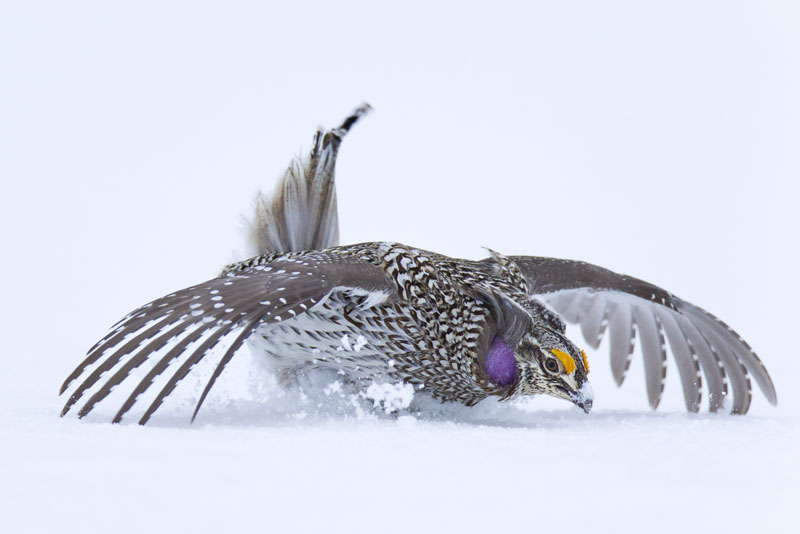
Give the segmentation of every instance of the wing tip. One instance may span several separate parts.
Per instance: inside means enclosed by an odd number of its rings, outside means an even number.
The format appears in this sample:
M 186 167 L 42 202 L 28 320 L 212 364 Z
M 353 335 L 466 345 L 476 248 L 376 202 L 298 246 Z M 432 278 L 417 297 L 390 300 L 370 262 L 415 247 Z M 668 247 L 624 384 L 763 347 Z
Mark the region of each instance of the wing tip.
M 776 406 L 778 402 L 777 392 L 770 378 L 769 383 L 769 387 L 765 387 L 761 384 L 759 384 L 759 388 L 772 406 Z
M 60 412 L 60 417 L 64 417 L 71 409 L 75 405 L 79 399 L 75 395 L 71 395 L 65 404 L 62 408 Z
M 765 378 L 764 383 L 762 383 L 757 380 L 756 381 L 759 387 L 763 394 L 766 398 L 770 405 L 777 406 L 778 403 L 777 392 L 771 377 L 763 364 L 761 366 L 764 372 Z

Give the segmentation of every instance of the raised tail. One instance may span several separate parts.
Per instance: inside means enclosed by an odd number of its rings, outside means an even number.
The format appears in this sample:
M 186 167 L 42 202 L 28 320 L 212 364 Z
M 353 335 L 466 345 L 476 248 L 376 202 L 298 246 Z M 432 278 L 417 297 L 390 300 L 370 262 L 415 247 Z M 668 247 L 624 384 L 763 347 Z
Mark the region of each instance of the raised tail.
M 294 158 L 276 186 L 271 197 L 259 192 L 256 199 L 254 216 L 250 222 L 248 232 L 248 242 L 254 253 L 260 255 L 270 253 L 320 249 L 337 246 L 339 242 L 338 217 L 335 184 L 335 163 L 341 141 L 354 123 L 372 109 L 366 102 L 352 112 L 339 127 L 331 130 L 317 129 L 311 151 L 307 156 Z

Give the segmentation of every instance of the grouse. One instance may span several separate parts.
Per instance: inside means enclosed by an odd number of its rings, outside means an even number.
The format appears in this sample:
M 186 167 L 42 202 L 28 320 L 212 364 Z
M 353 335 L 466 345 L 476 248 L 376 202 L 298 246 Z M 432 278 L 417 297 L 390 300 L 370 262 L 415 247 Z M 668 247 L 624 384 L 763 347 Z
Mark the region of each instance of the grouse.
M 649 404 L 655 410 L 662 396 L 666 374 L 667 341 L 681 381 L 686 410 L 699 411 L 704 375 L 710 412 L 729 405 L 732 413 L 746 413 L 751 402 L 751 375 L 770 403 L 776 404 L 776 392 L 764 365 L 746 342 L 722 321 L 700 308 L 650 283 L 583 262 L 530 256 L 505 256 L 492 250 L 482 261 L 462 260 L 388 241 L 339 246 L 334 170 L 340 144 L 347 131 L 371 108 L 366 104 L 356 109 L 337 129 L 317 129 L 309 155 L 293 160 L 270 197 L 259 194 L 249 237 L 260 255 L 225 267 L 217 278 L 171 293 L 130 312 L 100 340 L 62 384 L 61 395 L 72 387 L 61 416 L 86 397 L 78 412 L 82 418 L 139 367 L 147 370 L 112 419 L 119 423 L 141 395 L 156 384 L 160 389 L 138 420 L 144 425 L 185 377 L 208 355 L 219 358 L 195 406 L 193 421 L 219 375 L 246 342 L 281 372 L 300 374 L 319 368 L 334 369 L 358 385 L 378 380 L 414 385 L 414 389 L 439 400 L 473 405 L 490 396 L 506 399 L 541 393 L 568 400 L 589 413 L 593 400 L 586 354 L 565 336 L 566 322 L 579 323 L 586 343 L 596 349 L 608 329 L 612 373 L 619 386 L 627 374 L 637 334 L 641 345 Z

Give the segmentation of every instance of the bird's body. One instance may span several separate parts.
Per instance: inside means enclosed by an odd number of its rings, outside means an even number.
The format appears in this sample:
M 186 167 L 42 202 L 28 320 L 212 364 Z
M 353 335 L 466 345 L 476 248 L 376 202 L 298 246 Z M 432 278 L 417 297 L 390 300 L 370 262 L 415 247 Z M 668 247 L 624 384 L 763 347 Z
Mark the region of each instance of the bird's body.
M 506 257 L 497 253 L 482 261 L 457 259 L 395 243 L 377 242 L 339 247 L 333 172 L 337 150 L 345 132 L 368 108 L 362 107 L 338 129 L 318 132 L 309 158 L 292 163 L 271 200 L 259 197 L 250 238 L 260 255 L 226 267 L 219 277 L 161 298 L 132 312 L 93 348 L 61 387 L 64 393 L 76 378 L 86 375 L 70 395 L 62 415 L 87 394 L 79 415 L 86 415 L 135 369 L 150 366 L 113 419 L 118 423 L 146 390 L 159 381 L 161 389 L 139 420 L 144 424 L 184 377 L 215 349 L 226 347 L 197 403 L 195 415 L 226 365 L 246 341 L 286 378 L 317 368 L 331 368 L 360 384 L 381 379 L 410 385 L 435 399 L 472 405 L 490 396 L 504 398 L 543 393 L 570 400 L 588 412 L 592 401 L 585 354 L 566 338 L 564 319 L 581 324 L 585 340 L 596 348 L 607 326 L 611 336 L 612 371 L 620 384 L 626 373 L 637 332 L 641 341 L 650 403 L 656 408 L 663 388 L 668 340 L 682 381 L 687 410 L 699 410 L 703 373 L 706 377 L 710 410 L 717 411 L 733 388 L 732 412 L 746 413 L 751 399 L 749 376 L 753 376 L 772 403 L 776 394 L 765 368 L 747 344 L 728 327 L 704 311 L 651 284 L 581 262 L 535 257 Z
M 274 355 L 279 367 L 286 369 L 324 367 L 347 370 L 348 376 L 369 380 L 385 378 L 414 385 L 441 400 L 462 402 L 471 405 L 491 395 L 507 395 L 510 386 L 493 383 L 481 363 L 481 354 L 486 351 L 491 320 L 491 308 L 475 294 L 474 287 L 482 287 L 512 295 L 522 307 L 530 301 L 525 290 L 525 280 L 499 269 L 497 264 L 456 259 L 398 244 L 383 242 L 331 248 L 323 251 L 325 255 L 358 259 L 384 273 L 387 281 L 385 288 L 372 291 L 360 291 L 348 288 L 333 292 L 322 302 L 309 302 L 309 309 L 291 310 L 279 319 L 275 317 L 261 325 L 250 339 L 264 353 Z M 274 269 L 276 262 L 294 262 L 298 278 L 304 274 L 304 265 L 320 256 L 314 252 L 292 255 L 288 258 L 267 256 L 261 265 L 250 262 L 226 271 L 231 276 L 260 267 Z

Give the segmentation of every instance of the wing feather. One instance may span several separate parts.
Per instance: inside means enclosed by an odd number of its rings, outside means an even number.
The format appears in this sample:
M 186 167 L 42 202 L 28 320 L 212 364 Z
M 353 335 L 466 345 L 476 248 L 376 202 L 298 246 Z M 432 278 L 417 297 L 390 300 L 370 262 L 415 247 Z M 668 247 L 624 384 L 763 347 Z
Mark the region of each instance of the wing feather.
M 728 385 L 724 369 L 706 340 L 694 324 L 684 316 L 678 315 L 673 315 L 683 335 L 692 351 L 697 357 L 708 386 L 709 406 L 709 411 L 713 413 L 721 408 L 728 393 Z
M 157 337 L 130 358 L 107 380 L 101 386 L 80 409 L 79 416 L 83 417 L 89 413 L 95 405 L 109 395 L 113 389 L 117 386 L 135 369 L 147 361 L 148 355 L 159 350 L 173 339 L 186 332 L 187 324 L 178 324 L 165 334 Z M 95 371 L 78 389 L 70 398 L 62 411 L 63 416 L 71 407 L 83 394 L 86 390 L 99 380 L 101 375 Z M 112 366 L 105 366 L 110 370 Z M 121 352 L 125 349 L 121 349 L 117 352 Z M 121 359 L 121 355 L 117 360 Z
M 600 294 L 593 294 L 592 301 L 585 314 L 580 321 L 583 336 L 587 343 L 593 348 L 598 348 L 601 342 L 607 323 L 607 300 Z
M 679 327 L 676 320 L 671 313 L 666 310 L 657 309 L 655 312 L 659 322 L 668 339 L 672 355 L 674 357 L 683 388 L 684 399 L 687 411 L 694 412 L 699 411 L 701 399 L 701 391 L 702 381 L 699 364 L 689 345 L 688 341 Z
M 91 347 L 85 358 L 67 378 L 62 385 L 59 394 L 63 393 L 71 384 L 80 375 L 90 366 L 100 359 L 104 352 L 114 347 L 125 338 L 153 321 L 164 320 L 170 315 L 174 321 L 179 320 L 186 309 L 186 304 L 195 300 L 199 296 L 197 291 L 213 291 L 214 287 L 208 285 L 204 287 L 200 284 L 160 298 L 147 304 L 128 314 L 114 325 L 109 333 Z
M 664 383 L 667 371 L 667 356 L 664 348 L 663 339 L 652 311 L 647 308 L 639 306 L 633 306 L 633 318 L 639 338 L 644 364 L 645 383 L 647 384 L 647 397 L 651 408 L 656 409 L 661 401 L 661 396 L 664 391 Z
M 187 376 L 194 366 L 198 364 L 219 342 L 232 332 L 232 329 L 217 328 L 187 357 L 183 363 L 169 379 L 151 403 L 139 421 L 140 426 L 146 424 L 151 417 L 163 403 L 167 396 L 171 394 L 177 386 L 179 382 Z M 237 338 L 252 333 L 252 328 L 245 327 Z M 260 321 L 262 317 L 260 315 L 250 321 L 249 326 Z M 257 308 L 252 306 L 244 312 L 248 314 Z M 192 418 L 193 422 L 200 405 L 198 405 Z M 241 346 L 234 347 L 237 349 Z
M 777 402 L 774 385 L 763 363 L 746 341 L 742 338 L 726 324 L 711 314 L 694 305 L 684 302 L 680 306 L 682 311 L 715 332 L 720 339 L 734 354 L 739 361 L 743 364 L 772 404 Z
M 652 311 L 648 308 L 636 306 L 633 310 L 634 319 L 640 338 L 640 344 L 642 351 L 646 381 L 646 386 L 648 398 L 651 408 L 656 409 L 662 397 L 666 373 L 666 353 L 663 342 L 663 338 Z
M 621 302 L 615 305 L 609 324 L 610 328 L 610 353 L 612 374 L 618 387 L 622 384 L 629 368 L 632 354 L 634 347 L 635 334 L 632 319 L 631 308 L 627 303 Z
M 256 276 L 245 275 L 209 281 L 199 294 L 197 285 L 174 294 L 173 301 L 165 307 L 159 307 L 163 317 L 154 316 L 145 323 L 136 315 L 121 324 L 116 335 L 106 343 L 96 347 L 90 357 L 96 361 L 107 350 L 115 348 L 118 343 L 128 339 L 121 347 L 111 353 L 71 394 L 60 414 L 65 415 L 76 402 L 108 372 L 121 362 L 126 357 L 141 347 L 143 343 L 153 340 L 142 353 L 149 355 L 169 340 L 183 332 L 192 325 L 204 322 L 208 324 L 219 315 L 223 307 L 217 307 L 218 303 L 242 302 L 254 295 L 258 295 L 263 282 Z M 70 376 L 78 376 L 87 368 L 85 360 Z M 81 416 L 87 415 L 92 407 L 81 409 Z M 177 324 L 178 326 L 164 332 L 165 328 Z M 140 332 L 143 325 L 151 325 Z M 61 391 L 67 388 L 67 381 Z M 111 384 L 108 390 L 115 385 Z
M 724 368 L 725 374 L 730 383 L 733 394 L 732 408 L 731 412 L 737 414 L 743 414 L 748 411 L 752 396 L 751 391 L 751 386 L 746 367 L 740 362 L 720 335 L 712 329 L 700 329 L 701 334 L 705 338 L 720 366 Z
M 148 372 L 144 378 L 138 383 L 133 391 L 123 404 L 115 416 L 113 422 L 117 423 L 121 422 L 123 416 L 132 408 L 139 396 L 145 392 L 150 387 L 157 377 L 161 375 L 173 362 L 181 356 L 189 345 L 195 342 L 207 332 L 202 328 L 197 328 L 189 333 L 177 343 L 161 358 L 156 363 Z M 149 354 L 145 353 L 136 355 L 140 360 L 139 365 L 148 359 Z M 239 311 L 234 311 L 228 316 L 223 316 L 233 318 L 233 315 L 239 315 Z M 220 335 L 224 333 L 224 330 L 218 329 Z M 140 423 L 143 424 L 148 420 L 144 418 Z
M 249 322 L 240 332 L 222 357 L 208 381 L 197 403 L 192 415 L 191 421 L 194 421 L 203 403 L 215 382 L 234 355 L 254 330 L 261 322 L 261 316 L 258 316 Z
M 579 322 L 582 314 L 584 302 L 586 301 L 585 295 L 581 293 L 575 293 L 569 296 L 572 298 L 566 299 L 566 303 L 561 312 L 564 316 L 565 320 L 572 323 L 576 323 Z

